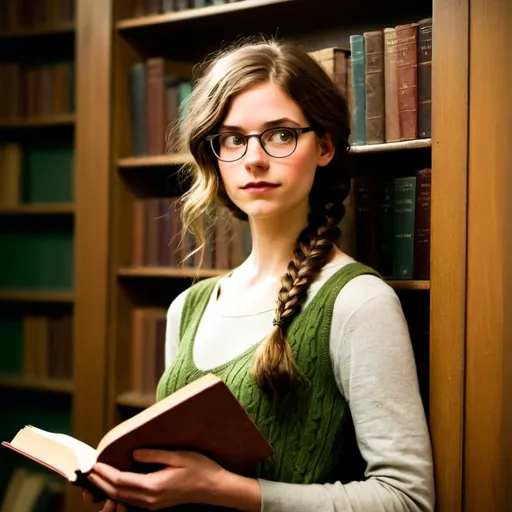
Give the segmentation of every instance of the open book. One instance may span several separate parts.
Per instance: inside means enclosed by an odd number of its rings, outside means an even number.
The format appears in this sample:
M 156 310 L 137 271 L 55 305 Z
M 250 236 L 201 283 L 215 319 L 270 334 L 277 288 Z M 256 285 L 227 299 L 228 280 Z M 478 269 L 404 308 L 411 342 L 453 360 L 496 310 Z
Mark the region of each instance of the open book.
M 115 427 L 102 438 L 96 449 L 68 435 L 48 432 L 32 426 L 23 427 L 10 442 L 2 442 L 3 445 L 45 466 L 59 474 L 75 485 L 89 489 L 99 500 L 102 496 L 86 477 L 96 462 L 103 462 L 123 471 L 149 472 L 148 465 L 135 461 L 132 456 L 133 449 L 148 448 L 189 450 L 199 452 L 211 458 L 225 468 L 239 474 L 246 474 L 259 462 L 272 454 L 273 450 L 244 409 L 222 380 L 211 373 L 196 380 Z

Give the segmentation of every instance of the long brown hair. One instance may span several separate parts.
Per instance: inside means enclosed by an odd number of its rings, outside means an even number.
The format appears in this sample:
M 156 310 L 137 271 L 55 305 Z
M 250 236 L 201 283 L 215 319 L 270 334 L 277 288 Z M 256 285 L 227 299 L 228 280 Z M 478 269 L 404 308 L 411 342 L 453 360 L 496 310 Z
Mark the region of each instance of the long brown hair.
M 219 199 L 238 219 L 247 219 L 247 215 L 230 200 L 220 178 L 218 163 L 205 139 L 208 134 L 214 133 L 223 120 L 234 96 L 256 85 L 269 82 L 277 83 L 299 106 L 319 137 L 329 133 L 335 146 L 335 156 L 327 166 L 317 168 L 313 185 L 309 196 L 310 210 L 307 227 L 300 233 L 292 258 L 282 278 L 271 332 L 258 349 L 253 369 L 253 375 L 260 387 L 273 396 L 283 396 L 297 381 L 297 371 L 290 345 L 286 337 L 287 329 L 301 310 L 310 285 L 325 264 L 340 233 L 338 226 L 344 214 L 343 202 L 349 192 L 350 181 L 345 171 L 345 159 L 349 149 L 349 122 L 347 102 L 337 87 L 318 63 L 304 50 L 295 44 L 264 38 L 259 40 L 238 42 L 207 59 L 199 69 L 200 77 L 195 84 L 188 105 L 188 117 L 184 120 L 182 143 L 184 150 L 191 153 L 195 162 L 187 170 L 192 179 L 191 186 L 183 197 L 182 213 L 184 229 L 192 231 L 199 240 L 199 250 L 203 251 L 205 238 L 198 219 Z

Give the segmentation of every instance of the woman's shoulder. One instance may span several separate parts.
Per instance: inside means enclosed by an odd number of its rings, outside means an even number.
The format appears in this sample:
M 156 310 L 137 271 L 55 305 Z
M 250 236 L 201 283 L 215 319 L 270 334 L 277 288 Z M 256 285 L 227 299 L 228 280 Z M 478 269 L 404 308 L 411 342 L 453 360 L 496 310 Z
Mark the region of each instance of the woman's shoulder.
M 352 278 L 342 287 L 337 296 L 334 306 L 335 313 L 348 319 L 353 313 L 366 307 L 371 304 L 384 305 L 391 305 L 397 309 L 401 309 L 401 305 L 398 297 L 394 289 L 380 276 L 372 273 L 363 273 Z M 348 264 L 345 268 L 349 268 Z

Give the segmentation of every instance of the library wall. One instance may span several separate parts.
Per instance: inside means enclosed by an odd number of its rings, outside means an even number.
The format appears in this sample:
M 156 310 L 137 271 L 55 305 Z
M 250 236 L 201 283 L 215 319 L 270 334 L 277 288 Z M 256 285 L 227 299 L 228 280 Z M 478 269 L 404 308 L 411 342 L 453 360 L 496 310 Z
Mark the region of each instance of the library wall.
M 74 146 L 75 100 L 75 81 L 74 2 L 67 0 L 51 0 L 19 2 L 10 0 L 1 3 L 0 24 L 0 345 L 2 349 L 0 368 L 0 439 L 9 441 L 22 425 L 35 424 L 50 430 L 72 433 L 74 264 L 75 162 Z M 5 497 L 2 510 L 14 510 L 22 496 L 27 510 L 35 508 L 58 510 L 64 503 L 65 486 L 62 480 L 39 466 L 22 460 L 2 448 L 0 452 L 0 496 Z

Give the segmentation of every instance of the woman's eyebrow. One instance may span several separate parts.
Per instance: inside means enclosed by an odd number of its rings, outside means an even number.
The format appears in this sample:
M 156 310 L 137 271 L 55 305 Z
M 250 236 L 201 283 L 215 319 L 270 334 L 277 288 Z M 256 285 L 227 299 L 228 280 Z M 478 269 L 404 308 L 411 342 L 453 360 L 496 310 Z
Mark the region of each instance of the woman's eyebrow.
M 284 117 L 278 119 L 266 122 L 262 126 L 262 128 L 265 129 L 274 127 L 282 125 L 286 123 L 291 123 L 299 126 L 299 123 L 289 118 Z M 243 133 L 246 131 L 242 127 L 238 126 L 228 125 L 221 125 L 219 129 L 225 131 L 230 131 Z

